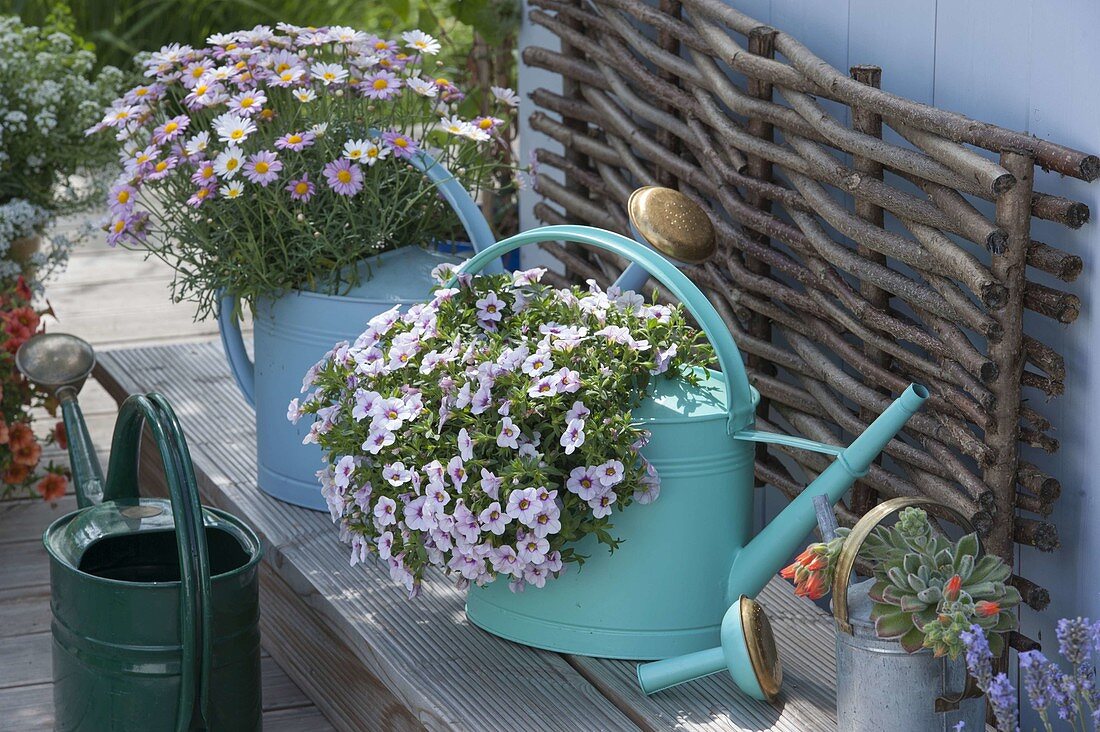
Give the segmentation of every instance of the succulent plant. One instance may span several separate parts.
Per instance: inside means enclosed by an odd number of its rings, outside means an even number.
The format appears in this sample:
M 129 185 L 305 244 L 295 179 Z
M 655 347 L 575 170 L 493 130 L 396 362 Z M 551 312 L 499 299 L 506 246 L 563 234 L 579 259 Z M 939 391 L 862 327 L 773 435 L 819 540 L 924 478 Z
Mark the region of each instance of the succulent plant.
M 907 652 L 915 652 L 923 647 L 932 649 L 935 655 L 956 658 L 965 649 L 959 635 L 976 623 L 989 634 L 992 652 L 999 653 L 1003 644 L 1002 632 L 1016 628 L 1016 619 L 1012 609 L 1022 601 L 1019 592 L 1008 583 L 1010 568 L 1001 559 L 988 555 L 978 558 L 979 542 L 976 534 L 968 534 L 955 542 L 935 533 L 924 510 L 910 508 L 903 511 L 896 525 L 890 528 L 878 527 L 867 540 L 863 554 L 875 563 L 874 576 L 876 580 L 869 593 L 874 603 L 871 615 L 879 638 L 898 640 Z

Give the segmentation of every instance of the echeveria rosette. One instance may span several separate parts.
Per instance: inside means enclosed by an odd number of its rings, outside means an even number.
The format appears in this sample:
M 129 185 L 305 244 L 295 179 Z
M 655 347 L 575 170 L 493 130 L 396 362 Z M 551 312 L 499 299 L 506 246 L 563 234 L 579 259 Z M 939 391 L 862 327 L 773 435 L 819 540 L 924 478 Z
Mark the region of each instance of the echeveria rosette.
M 1003 633 L 1016 628 L 1014 609 L 1021 601 L 1020 592 L 1007 583 L 1011 574 L 1011 568 L 997 557 L 986 555 L 978 557 L 979 544 L 977 534 L 971 533 L 954 542 L 934 533 L 925 512 L 914 507 L 904 510 L 895 527 L 877 529 L 866 544 L 866 555 L 875 562 L 875 582 L 870 591 L 873 603 L 871 616 L 878 636 L 885 639 L 897 639 L 908 653 L 929 647 L 938 656 L 957 658 L 964 648 L 960 635 L 974 624 L 991 633 L 990 644 L 995 654 L 1003 648 Z
M 649 303 L 634 293 L 554 289 L 540 283 L 542 269 L 508 275 L 460 277 L 456 288 L 438 288 L 430 303 L 377 316 L 355 343 L 338 345 L 306 376 L 304 390 L 313 390 L 300 406 L 293 402 L 289 416 L 314 415 L 309 440 L 320 443 L 328 464 L 320 474 L 323 492 L 343 537 L 351 543 L 353 564 L 375 553 L 389 562 L 391 575 L 415 593 L 427 567 L 434 565 L 457 577 L 459 584 L 485 583 L 507 575 L 513 589 L 542 585 L 570 564 L 585 560 L 572 545 L 589 534 L 614 550 L 613 512 L 657 499 L 660 476 L 640 455 L 649 433 L 630 416 L 654 378 L 682 378 L 696 383 L 700 375 L 689 366 L 710 364 L 713 352 L 678 308 Z
M 197 301 L 200 316 L 212 315 L 220 292 L 229 292 L 250 302 L 297 288 L 339 294 L 358 283 L 365 270 L 358 265 L 369 256 L 401 246 L 427 245 L 464 235 L 457 219 L 436 188 L 410 161 L 421 151 L 427 152 L 476 198 L 487 186 L 510 185 L 509 152 L 503 131 L 512 115 L 512 97 L 495 94 L 488 110 L 498 116 L 462 117 L 464 93 L 435 58 L 441 45 L 426 33 L 411 31 L 392 41 L 346 27 L 304 28 L 281 24 L 212 36 L 203 48 L 171 44 L 145 57 L 146 80 L 122 96 L 88 132 L 96 140 L 120 140 L 122 173 L 107 197 L 110 216 L 106 226 L 108 244 L 146 249 L 175 266 L 174 296 Z

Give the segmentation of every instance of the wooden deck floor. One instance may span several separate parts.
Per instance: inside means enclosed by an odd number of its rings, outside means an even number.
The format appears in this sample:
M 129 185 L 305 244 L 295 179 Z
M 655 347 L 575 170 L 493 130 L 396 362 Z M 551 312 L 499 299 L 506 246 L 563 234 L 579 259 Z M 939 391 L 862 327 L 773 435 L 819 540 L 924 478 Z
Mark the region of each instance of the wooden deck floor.
M 53 507 L 35 499 L 0 502 L 0 731 L 23 732 L 52 729 L 53 709 L 51 676 L 50 621 L 47 557 L 39 538 L 50 521 L 75 508 L 75 498 L 70 494 Z M 59 318 L 47 324 L 48 330 L 69 332 L 88 340 L 98 349 L 207 339 L 216 334 L 216 323 L 193 323 L 191 305 L 170 303 L 168 288 L 172 271 L 159 261 L 143 260 L 139 253 L 109 249 L 98 241 L 90 241 L 74 252 L 68 270 L 49 286 L 47 295 Z M 313 732 L 333 729 L 316 708 L 265 651 L 263 660 L 264 728 L 266 732 Z M 90 382 L 80 394 L 86 420 L 105 466 L 117 405 L 98 383 Z M 65 456 L 57 449 L 46 451 L 45 460 L 65 461 Z M 43 421 L 42 432 L 53 423 Z

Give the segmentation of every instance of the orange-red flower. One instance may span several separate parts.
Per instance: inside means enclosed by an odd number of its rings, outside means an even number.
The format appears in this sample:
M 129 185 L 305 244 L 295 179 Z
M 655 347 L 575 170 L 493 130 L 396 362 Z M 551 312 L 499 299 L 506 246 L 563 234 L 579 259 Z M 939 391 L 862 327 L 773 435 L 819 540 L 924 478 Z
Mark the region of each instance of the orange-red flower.
M 67 481 L 63 476 L 56 473 L 48 473 L 36 484 L 36 489 L 42 496 L 44 500 L 51 501 L 55 501 L 64 496 L 67 486 Z
M 791 581 L 795 584 L 795 593 L 799 596 L 806 596 L 814 600 L 819 599 L 827 593 L 829 581 L 829 559 L 826 553 L 826 544 L 811 544 L 797 557 L 794 562 L 780 571 L 782 577 Z
M 975 613 L 980 617 L 993 617 L 1001 612 L 1000 604 L 996 602 L 983 600 L 976 603 L 975 606 Z
M 40 316 L 31 306 L 25 306 L 24 307 L 16 308 L 4 315 L 9 328 L 20 327 L 31 333 L 37 330 L 40 324 Z
M 958 575 L 954 575 L 947 582 L 944 589 L 944 595 L 947 600 L 954 601 L 958 599 L 962 586 L 962 578 Z
M 41 453 L 41 447 L 29 425 L 21 422 L 17 422 L 9 427 L 9 445 L 11 450 L 13 463 L 31 468 L 35 467 L 39 461 Z
M 32 293 L 23 275 L 19 275 L 16 282 L 15 293 L 21 300 L 29 302 L 32 297 Z
M 0 416 L 0 445 L 8 444 L 10 437 L 10 431 L 7 422 Z
M 62 449 L 67 449 L 67 434 L 65 425 L 63 421 L 58 421 L 55 425 L 53 433 L 56 444 Z
M 20 485 L 24 483 L 29 475 L 30 469 L 24 465 L 13 463 L 4 473 L 0 478 L 5 483 L 9 485 Z

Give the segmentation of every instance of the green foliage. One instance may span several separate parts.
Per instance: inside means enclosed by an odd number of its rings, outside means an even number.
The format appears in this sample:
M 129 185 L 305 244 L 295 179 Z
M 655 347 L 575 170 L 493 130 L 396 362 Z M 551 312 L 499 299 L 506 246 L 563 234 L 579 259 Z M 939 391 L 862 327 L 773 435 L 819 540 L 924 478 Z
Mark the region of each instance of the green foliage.
M 965 649 L 959 635 L 976 623 L 985 631 L 1006 631 L 1015 628 L 1013 609 L 1021 600 L 1019 592 L 1007 582 L 1012 571 L 1000 558 L 987 555 L 978 557 L 979 543 L 976 533 L 967 534 L 955 542 L 935 533 L 926 513 L 915 507 L 903 511 L 897 524 L 890 528 L 880 527 L 868 538 L 861 553 L 875 563 L 875 582 L 869 594 L 874 602 L 871 616 L 879 637 L 899 640 L 907 651 L 914 652 L 923 647 L 932 649 L 937 656 L 946 655 L 954 659 Z M 1002 636 L 994 633 L 989 640 L 995 654 L 1004 645 Z

